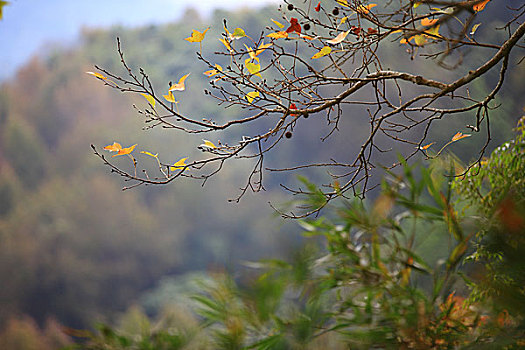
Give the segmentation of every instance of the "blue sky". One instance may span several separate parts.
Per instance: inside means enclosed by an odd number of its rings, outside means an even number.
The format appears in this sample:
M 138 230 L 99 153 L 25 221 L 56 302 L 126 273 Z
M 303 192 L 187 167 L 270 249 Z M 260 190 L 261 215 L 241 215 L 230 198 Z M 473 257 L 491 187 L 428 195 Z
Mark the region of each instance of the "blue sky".
M 205 17 L 217 8 L 235 9 L 240 7 L 240 3 L 245 7 L 256 7 L 271 3 L 278 3 L 280 0 L 253 0 L 247 1 L 229 0 L 85 0 L 11 0 L 10 4 L 4 8 L 4 18 L 0 23 L 0 81 L 12 76 L 16 70 L 26 61 L 49 43 L 64 43 L 73 42 L 83 27 L 106 27 L 117 24 L 128 26 L 136 26 L 165 23 L 179 19 L 187 8 L 195 8 Z

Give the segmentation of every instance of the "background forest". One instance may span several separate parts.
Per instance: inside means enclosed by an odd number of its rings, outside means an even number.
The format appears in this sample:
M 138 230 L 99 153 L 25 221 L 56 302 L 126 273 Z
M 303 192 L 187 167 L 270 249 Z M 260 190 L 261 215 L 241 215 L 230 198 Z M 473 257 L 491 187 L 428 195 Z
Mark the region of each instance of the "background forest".
M 140 332 L 145 313 L 154 320 L 176 305 L 192 303 L 185 296 L 201 289 L 194 280 L 210 280 L 215 273 L 229 271 L 235 279 L 251 267 L 246 262 L 270 257 L 293 260 L 304 242 L 298 222 L 283 220 L 267 205 L 286 206 L 290 198 L 280 187 L 284 175 L 273 175 L 265 179 L 266 192 L 244 197 L 238 205 L 227 200 L 236 197 L 249 171 L 249 164 L 233 163 L 203 187 L 196 181 L 182 181 L 161 188 L 144 186 L 123 192 L 124 181 L 110 173 L 93 154 L 89 144 L 102 147 L 118 140 L 126 144 L 138 143 L 141 149 L 155 151 L 174 161 L 193 139 L 185 135 L 173 135 L 156 129 L 141 131 L 145 123 L 131 106 L 148 104 L 146 100 L 101 87 L 99 82 L 86 74 L 96 64 L 114 72 L 122 72 L 114 41 L 120 36 L 129 66 L 146 68 L 153 82 L 160 85 L 184 72 L 204 70 L 195 57 L 196 47 L 184 41 L 193 28 L 211 27 L 210 32 L 221 32 L 223 17 L 235 27 L 245 28 L 248 34 L 271 24 L 270 19 L 279 17 L 274 6 L 256 11 L 214 12 L 211 18 L 203 22 L 195 11 L 187 11 L 180 21 L 172 24 L 134 28 L 85 29 L 79 41 L 69 46 L 54 48 L 44 55 L 37 55 L 0 87 L 0 282 L 0 348 L 16 345 L 18 349 L 56 348 L 70 341 L 60 328 L 89 329 L 99 321 Z M 342 137 L 321 142 L 313 131 L 324 128 L 323 120 L 309 120 L 308 126 L 295 131 L 293 136 L 269 161 L 270 165 L 293 164 L 305 159 L 324 159 L 335 152 L 354 152 L 349 146 L 359 147 L 367 121 L 362 110 L 347 108 L 344 113 L 352 116 L 341 128 Z M 487 153 L 515 136 L 513 130 L 523 113 L 524 64 L 511 71 L 497 101 L 500 106 L 492 123 L 492 139 Z M 187 94 L 179 107 L 194 114 L 213 115 L 216 120 L 232 119 L 243 110 L 225 109 L 199 93 Z M 448 73 L 424 58 L 411 59 L 397 43 L 392 43 L 390 59 L 404 58 L 407 72 L 428 71 L 430 75 Z M 449 147 L 459 161 L 467 162 L 477 156 L 486 136 L 480 133 Z M 470 117 L 437 122 L 430 139 L 443 140 L 462 130 Z M 488 41 L 502 33 L 492 30 L 503 16 L 504 9 L 493 6 L 476 34 Z M 436 247 L 446 246 L 447 236 L 440 236 L 418 250 L 420 256 L 435 256 Z M 187 83 L 193 91 L 202 91 L 209 83 L 204 75 L 193 74 Z M 496 72 L 480 78 L 474 86 L 482 92 L 488 91 L 497 77 Z M 221 42 L 210 40 L 202 49 L 207 56 L 221 49 Z M 475 62 L 485 59 L 475 51 L 466 53 L 465 60 Z M 312 171 L 303 174 L 310 179 L 323 179 L 323 173 Z M 379 161 L 388 165 L 396 160 L 391 152 Z M 188 324 L 197 321 L 185 311 L 178 310 Z M 370 203 L 379 196 L 379 189 L 369 193 Z M 374 183 L 381 183 L 379 173 Z

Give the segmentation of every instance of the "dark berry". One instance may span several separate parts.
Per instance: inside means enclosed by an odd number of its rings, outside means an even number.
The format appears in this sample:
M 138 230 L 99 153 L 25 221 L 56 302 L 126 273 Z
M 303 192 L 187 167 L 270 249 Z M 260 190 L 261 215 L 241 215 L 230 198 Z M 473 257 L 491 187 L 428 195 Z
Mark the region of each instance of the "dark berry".
M 339 15 L 339 10 L 338 8 L 334 8 L 332 12 L 333 15 L 335 16 Z
M 292 132 L 288 131 L 285 133 L 285 137 L 289 139 L 290 138 L 292 137 Z
M 294 8 L 293 4 L 288 4 L 287 8 L 288 8 L 289 11 L 292 11 Z
M 310 114 L 306 113 L 302 115 L 304 116 L 303 117 L 306 119 L 310 116 L 308 115 Z
M 303 29 L 307 31 L 308 30 L 310 30 L 310 25 L 311 24 L 307 23 L 303 25 Z

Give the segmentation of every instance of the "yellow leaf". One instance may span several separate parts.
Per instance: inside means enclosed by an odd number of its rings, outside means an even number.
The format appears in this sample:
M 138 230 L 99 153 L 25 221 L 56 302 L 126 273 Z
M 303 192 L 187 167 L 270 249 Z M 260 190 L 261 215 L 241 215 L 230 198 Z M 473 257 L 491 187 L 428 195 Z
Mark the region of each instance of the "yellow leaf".
M 168 94 L 167 95 L 163 95 L 163 96 L 168 102 L 172 103 L 176 103 L 178 101 L 176 101 L 172 92 L 173 91 L 168 91 Z
M 111 145 L 107 145 L 109 146 L 104 147 L 104 151 L 105 150 L 112 152 L 117 152 L 122 149 L 122 145 L 116 142 L 115 142 Z
M 184 83 L 187 78 L 191 73 L 189 73 L 180 78 L 177 84 L 173 84 L 169 89 L 170 93 L 172 91 L 184 91 L 185 89 L 185 85 Z
M 228 50 L 228 51 L 232 52 L 233 51 L 229 43 L 229 42 L 224 39 L 220 38 L 219 41 L 223 43 L 224 45 Z
M 259 95 L 260 95 L 258 91 L 251 91 L 253 92 L 249 92 L 246 96 L 246 100 L 247 99 L 249 103 L 252 103 L 255 98 L 259 97 Z
M 152 107 L 154 108 L 156 103 L 155 99 L 150 95 L 149 94 L 141 93 L 142 96 L 145 97 L 145 98 Z
M 119 149 L 117 154 L 116 154 L 111 157 L 115 157 L 121 155 L 126 155 L 132 153 L 134 149 L 137 145 L 138 144 L 135 144 L 129 147 L 125 148 L 123 148 Z
M 417 35 L 413 37 L 414 39 L 415 45 L 420 46 L 422 46 L 427 42 L 426 37 L 424 34 L 420 34 L 422 35 Z
M 277 21 L 271 18 L 271 21 L 275 24 L 280 28 L 282 28 L 280 29 L 284 28 L 284 25 Z
M 220 65 L 216 64 L 215 65 L 216 69 L 209 70 L 204 72 L 203 74 L 209 77 L 211 77 L 217 74 L 219 74 L 220 71 L 221 73 L 223 69 Z
M 326 41 L 329 43 L 334 45 L 337 44 L 341 43 L 346 37 L 350 32 L 350 30 L 344 32 L 342 32 L 334 38 Z
M 325 56 L 331 53 L 332 49 L 328 46 L 325 46 L 318 52 L 312 56 L 312 59 L 317 59 L 321 57 Z
M 459 140 L 463 138 L 469 137 L 472 135 L 470 134 L 463 134 L 460 132 L 457 133 L 453 136 L 451 141 L 454 142 Z
M 341 25 L 345 23 L 347 21 L 348 17 L 346 16 L 342 18 L 341 19 L 339 25 Z
M 255 53 L 255 56 L 259 56 L 263 51 L 272 46 L 272 43 L 268 43 L 266 44 L 263 42 L 262 42 L 257 49 Z
M 416 2 L 413 4 L 413 8 L 416 8 L 420 6 L 422 4 L 420 2 Z
M 440 25 L 437 25 L 425 31 L 425 33 L 431 35 L 436 36 L 440 36 L 439 33 Z
M 187 158 L 182 158 L 175 163 L 170 167 L 170 171 L 174 171 L 182 169 L 187 165 L 185 162 L 188 158 L 186 157 Z
M 424 146 L 421 146 L 420 148 L 421 150 L 425 150 L 431 147 L 435 142 L 433 142 L 428 144 Z
M 105 80 L 108 78 L 99 73 L 88 71 L 90 72 L 86 72 L 86 73 L 94 76 L 100 79 Z
M 266 36 L 267 37 L 274 39 L 286 38 L 288 37 L 288 33 L 285 31 L 278 31 L 280 32 L 271 33 Z
M 238 40 L 239 39 L 247 36 L 245 32 L 242 28 L 236 28 L 232 34 L 230 34 L 230 39 L 234 40 Z
M 336 0 L 337 3 L 343 6 L 349 7 L 348 2 L 347 0 Z
M 482 11 L 490 0 L 484 0 L 474 5 L 473 8 L 474 11 L 478 12 Z
M 376 4 L 371 4 L 367 5 L 361 5 L 357 7 L 356 12 L 359 13 L 364 14 L 368 14 L 370 11 L 370 9 L 378 5 Z
M 209 148 L 213 149 L 218 147 L 214 145 L 211 141 L 203 139 L 203 141 L 204 143 L 198 146 L 200 147 L 197 148 L 203 148 L 207 149 Z
M 472 29 L 470 33 L 470 35 L 474 35 L 476 31 L 481 24 L 482 23 L 479 23 L 475 24 L 472 28 Z
M 245 64 L 247 69 L 252 75 L 256 75 L 262 78 L 261 74 L 259 73 L 260 71 L 260 64 L 256 63 L 249 62 Z
M 158 158 L 158 152 L 157 154 L 153 154 L 150 152 L 146 151 L 142 151 L 139 153 L 144 154 L 145 154 L 155 158 Z
M 189 42 L 202 42 L 202 41 L 204 38 L 206 33 L 210 28 L 208 27 L 207 29 L 202 32 L 202 33 L 196 30 L 192 30 L 192 33 L 190 37 L 183 39 Z
M 246 49 L 247 51 L 247 52 L 252 60 L 257 60 L 257 59 L 255 52 L 251 49 L 253 48 L 248 47 L 245 43 L 244 45 Z

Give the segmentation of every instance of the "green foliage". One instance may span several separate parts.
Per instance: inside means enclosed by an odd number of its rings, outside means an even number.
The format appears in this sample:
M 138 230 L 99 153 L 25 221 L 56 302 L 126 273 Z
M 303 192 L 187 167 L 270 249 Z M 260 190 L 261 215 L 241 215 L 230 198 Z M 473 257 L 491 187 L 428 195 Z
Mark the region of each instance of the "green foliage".
M 472 294 L 472 299 L 491 300 L 497 305 L 523 317 L 525 313 L 525 292 L 522 287 L 525 283 L 524 257 L 525 205 L 525 131 L 525 118 L 521 118 L 515 130 L 517 134 L 515 138 L 495 149 L 491 156 L 477 164 L 462 177 L 454 182 L 455 188 L 463 194 L 463 198 L 467 200 L 471 207 L 481 214 L 476 219 L 480 228 L 476 235 L 476 249 L 469 257 L 469 261 L 473 262 L 478 270 L 473 280 L 477 283 Z
M 471 243 L 472 234 L 466 234 L 473 228 L 469 218 L 458 211 L 465 199 L 465 193 L 452 192 L 450 183 L 441 174 L 446 167 L 416 168 L 405 163 L 403 175 L 390 174 L 393 180 L 383 183 L 383 191 L 371 207 L 360 201 L 343 201 L 343 206 L 333 207 L 328 211 L 338 213 L 332 220 L 325 217 L 301 221 L 307 236 L 321 236 L 326 249 L 303 251 L 294 262 L 268 261 L 249 265 L 264 270 L 249 286 L 243 288 L 227 277 L 221 277 L 215 286 L 207 288 L 207 295 L 195 297 L 202 305 L 200 313 L 213 331 L 212 338 L 229 341 L 217 343 L 217 348 L 230 349 L 243 347 L 261 349 L 317 348 L 330 342 L 330 348 L 429 348 L 435 349 L 463 347 L 475 344 L 482 345 L 487 341 L 502 345 L 521 344 L 523 336 L 520 326 L 524 313 L 523 276 L 525 276 L 522 243 L 525 210 L 499 208 L 501 212 L 516 210 L 503 220 L 504 227 L 520 224 L 512 238 L 493 231 L 490 246 L 497 245 L 503 258 L 493 273 L 509 276 L 514 283 L 497 288 L 501 300 L 497 307 L 466 303 L 464 297 L 468 296 L 463 280 L 473 283 L 460 268 Z M 438 229 L 448 236 L 449 245 L 442 253 L 439 261 L 430 261 L 422 248 L 428 234 L 435 235 Z M 509 318 L 502 313 L 503 306 L 509 308 L 513 303 L 517 307 Z M 317 198 L 309 198 L 307 203 L 315 202 Z M 307 186 L 314 186 L 303 179 Z M 515 340 L 504 339 L 510 336 Z
M 464 177 L 454 182 L 455 189 L 464 193 L 464 198 L 488 215 L 493 212 L 497 204 L 509 195 L 515 198 L 518 204 L 522 204 L 525 200 L 525 162 L 525 118 L 521 118 L 515 130 L 518 133 L 515 139 L 505 143 L 494 150 L 491 156 L 474 165 L 467 173 Z
M 44 161 L 45 153 L 38 138 L 30 128 L 19 122 L 10 122 L 2 131 L 2 147 L 7 158 L 18 176 L 24 185 L 30 188 L 35 188 L 41 181 L 46 169 Z
M 198 339 L 205 339 L 204 349 L 360 349 L 381 348 L 386 349 L 519 348 L 524 343 L 523 323 L 525 319 L 524 266 L 525 208 L 521 197 L 504 196 L 490 212 L 479 206 L 465 206 L 471 199 L 468 182 L 450 181 L 444 174 L 460 171 L 458 164 L 452 161 L 434 161 L 429 167 L 409 166 L 404 160 L 401 174 L 393 173 L 382 184 L 382 191 L 373 203 L 341 198 L 341 204 L 328 203 L 325 216 L 299 221 L 311 243 L 289 257 L 288 261 L 273 259 L 245 264 L 250 270 L 241 277 L 235 278 L 223 273 L 214 274 L 214 280 L 202 283 L 201 291 L 192 298 L 199 305 L 193 310 L 200 316 L 201 328 L 195 328 Z M 498 150 L 481 165 L 497 164 L 501 167 L 518 171 L 522 156 L 523 127 L 520 123 L 518 138 L 507 146 L 508 154 Z M 479 278 L 480 272 L 464 264 L 466 254 L 473 253 L 499 257 L 496 261 L 485 258 L 492 280 Z M 523 193 L 523 183 L 520 178 L 492 176 L 494 186 L 486 190 L 487 195 L 498 186 L 511 191 L 506 193 Z M 96 340 L 112 344 L 126 332 L 112 330 Z M 306 199 L 304 209 L 320 203 L 315 194 Z M 428 245 L 436 235 L 449 243 L 444 246 Z M 149 342 L 148 346 L 159 345 L 142 330 L 134 331 Z M 303 177 L 302 182 L 315 193 L 315 186 Z M 476 240 L 472 232 L 481 231 L 484 240 Z M 483 299 L 473 298 L 479 290 L 486 292 Z M 467 173 L 471 181 L 483 181 Z

